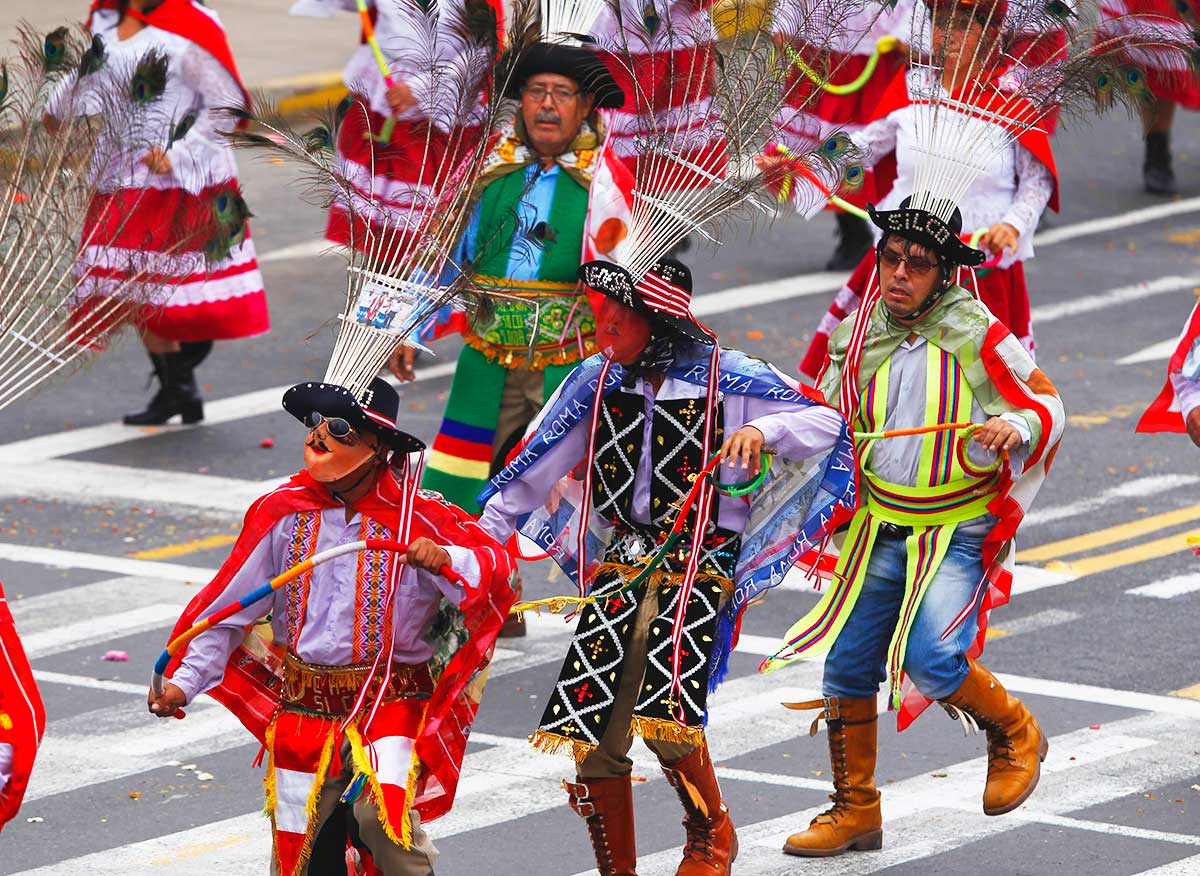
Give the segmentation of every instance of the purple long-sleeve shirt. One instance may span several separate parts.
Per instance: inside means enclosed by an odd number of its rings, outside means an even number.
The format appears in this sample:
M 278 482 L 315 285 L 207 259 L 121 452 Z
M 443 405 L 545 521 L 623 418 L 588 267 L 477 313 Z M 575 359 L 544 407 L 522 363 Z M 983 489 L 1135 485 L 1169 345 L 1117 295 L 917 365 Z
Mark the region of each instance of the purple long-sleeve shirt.
M 313 568 L 304 624 L 295 650 L 297 657 L 308 663 L 331 666 L 350 665 L 353 661 L 352 642 L 355 623 L 359 553 L 350 553 Z M 271 611 L 274 640 L 287 642 L 286 615 L 286 587 L 246 608 L 197 637 L 188 647 L 187 655 L 170 680 L 183 691 L 189 702 L 220 682 L 231 653 L 243 639 L 246 627 Z M 443 597 L 457 606 L 465 596 L 460 587 L 433 573 L 404 566 L 393 606 L 394 663 L 419 664 L 432 658 L 435 646 L 424 638 Z M 289 568 L 288 557 L 296 514 L 284 515 L 254 549 L 227 586 L 222 598 L 199 616 L 198 621 L 245 596 Z M 322 510 L 314 553 L 360 540 L 362 520 L 357 512 L 347 523 L 344 506 Z M 451 566 L 473 587 L 479 586 L 481 571 L 472 550 L 443 544 L 451 559 Z
M 797 410 L 796 404 L 731 394 L 723 394 L 724 433 L 729 436 L 746 424 L 763 433 L 766 448 L 782 459 L 800 461 L 831 449 L 841 433 L 844 421 L 838 411 L 825 406 L 812 406 Z M 506 485 L 487 502 L 479 524 L 503 544 L 512 534 L 518 517 L 545 504 L 555 483 L 574 469 L 586 454 L 589 431 L 581 424 L 554 445 L 537 465 Z M 650 523 L 651 456 L 647 451 L 639 457 L 633 488 L 632 516 L 636 523 Z M 744 531 L 750 507 L 743 499 L 719 496 L 717 522 L 720 527 L 736 532 Z M 667 376 L 657 393 L 657 398 L 664 400 L 699 398 L 705 393 L 704 387 Z M 650 448 L 653 411 L 656 395 L 650 383 L 638 377 L 634 387 L 644 395 L 646 417 L 642 447 Z M 725 480 L 743 480 L 739 462 L 736 475 L 726 475 Z

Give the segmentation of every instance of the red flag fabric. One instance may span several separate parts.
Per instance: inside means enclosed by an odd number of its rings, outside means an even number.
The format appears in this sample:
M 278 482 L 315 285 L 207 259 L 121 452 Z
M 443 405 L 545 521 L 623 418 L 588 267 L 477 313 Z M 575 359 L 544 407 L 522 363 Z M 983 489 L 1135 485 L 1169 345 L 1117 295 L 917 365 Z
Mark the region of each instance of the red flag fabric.
M 3 589 L 0 584 L 0 745 L 12 746 L 11 778 L 0 790 L 0 830 L 15 816 L 21 804 L 33 766 L 37 750 L 44 732 L 46 719 L 45 710 L 28 661 L 17 634 Z

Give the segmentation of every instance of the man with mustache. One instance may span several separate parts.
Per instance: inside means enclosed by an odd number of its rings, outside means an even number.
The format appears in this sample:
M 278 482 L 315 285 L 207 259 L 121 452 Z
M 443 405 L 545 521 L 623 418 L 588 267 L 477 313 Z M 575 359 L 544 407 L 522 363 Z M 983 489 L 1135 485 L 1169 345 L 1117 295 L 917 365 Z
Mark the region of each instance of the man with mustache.
M 490 483 L 480 524 L 500 540 L 517 530 L 538 542 L 593 601 L 581 606 L 576 633 L 532 741 L 540 750 L 572 754 L 577 778 L 564 784 L 571 807 L 586 820 L 601 876 L 635 876 L 636 858 L 630 750 L 635 734 L 653 751 L 682 802 L 687 839 L 678 876 L 728 876 L 738 849 L 734 827 L 715 775 L 706 737 L 707 697 L 726 674 L 744 608 L 772 585 L 854 505 L 854 460 L 846 422 L 811 390 L 801 388 L 763 361 L 716 345 L 716 337 L 690 313 L 691 273 L 680 261 L 662 258 L 640 281 L 611 262 L 590 262 L 582 269 L 585 286 L 604 296 L 597 312 L 599 354 L 581 362 L 542 411 L 514 458 Z M 680 510 L 699 473 L 717 452 L 728 461 L 718 467 L 722 482 L 753 481 L 768 451 L 775 455 L 765 487 L 754 484 Z M 661 549 L 675 526 L 679 540 Z M 656 568 L 648 555 L 662 553 Z
M 399 394 L 378 376 L 357 392 L 335 383 L 305 382 L 284 393 L 283 408 L 305 425 L 304 470 L 252 505 L 231 555 L 212 582 L 186 608 L 171 639 L 223 607 L 245 599 L 264 583 L 329 549 L 347 545 L 346 552 L 314 567 L 197 636 L 168 668 L 162 692 L 149 695 L 149 712 L 161 718 L 181 715 L 181 709 L 205 691 L 228 707 L 262 744 L 267 761 L 267 810 L 273 830 L 272 872 L 278 876 L 300 876 L 323 869 L 314 856 L 321 845 L 344 868 L 346 844 L 342 821 L 348 808 L 377 869 L 388 876 L 430 876 L 438 853 L 421 825 L 447 812 L 452 804 L 464 749 L 482 690 L 481 674 L 512 602 L 512 560 L 470 516 L 435 495 L 418 490 L 409 457 L 425 445 L 398 427 Z M 383 547 L 379 540 L 400 542 L 403 552 Z M 333 831 L 315 842 L 327 824 Z
M 1052 385 L 1011 332 L 954 279 L 958 267 L 976 265 L 985 255 L 960 241 L 961 213 L 947 205 L 950 221 L 912 205 L 912 197 L 891 211 L 868 210 L 883 235 L 876 249 L 879 288 L 834 331 L 819 386 L 829 401 L 838 405 L 854 430 L 863 499 L 847 530 L 833 579 L 819 605 L 789 630 L 785 646 L 765 667 L 774 668 L 798 657 L 827 653 L 821 700 L 787 705 L 795 709 L 817 709 L 827 724 L 834 790 L 833 807 L 786 841 L 785 853 L 816 858 L 882 847 L 883 831 L 875 772 L 879 686 L 891 677 L 891 702 L 903 730 L 931 700 L 987 732 L 988 771 L 982 806 L 986 815 L 999 815 L 1016 809 L 1034 791 L 1048 746 L 1037 720 L 976 659 L 982 651 L 989 609 L 1008 601 L 1015 532 L 1054 455 L 1064 422 L 1063 408 Z

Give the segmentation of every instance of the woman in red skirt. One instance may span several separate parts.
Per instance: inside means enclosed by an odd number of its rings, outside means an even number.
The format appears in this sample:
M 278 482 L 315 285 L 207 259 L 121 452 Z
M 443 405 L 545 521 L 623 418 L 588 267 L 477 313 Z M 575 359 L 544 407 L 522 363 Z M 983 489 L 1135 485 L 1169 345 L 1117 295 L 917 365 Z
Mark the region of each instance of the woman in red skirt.
M 161 142 L 128 166 L 96 169 L 106 176 L 85 222 L 85 233 L 97 245 L 83 249 L 80 268 L 88 276 L 74 315 L 81 326 L 112 311 L 105 298 L 118 295 L 133 266 L 156 255 L 170 253 L 178 271 L 159 278 L 165 290 L 160 303 L 129 316 L 138 324 L 160 386 L 146 409 L 123 418 L 130 425 L 162 424 L 178 414 L 186 424 L 203 420 L 203 409 L 193 370 L 210 353 L 214 341 L 254 336 L 269 330 L 266 298 L 246 220 L 250 215 L 241 197 L 233 151 L 219 133 L 233 123 L 220 109 L 249 106 L 249 97 L 239 77 L 224 32 L 215 14 L 192 0 L 94 0 L 88 28 L 104 44 L 103 66 L 113 71 L 126 71 L 153 59 L 165 59 L 165 78 L 155 111 L 145 118 L 162 130 L 140 132 L 151 142 Z M 222 245 L 215 251 L 207 234 L 192 232 L 213 226 L 214 220 L 229 230 Z M 87 106 L 51 106 L 53 118 L 88 112 Z M 98 90 L 114 81 L 93 73 Z M 102 106 L 106 96 L 96 93 L 95 100 Z

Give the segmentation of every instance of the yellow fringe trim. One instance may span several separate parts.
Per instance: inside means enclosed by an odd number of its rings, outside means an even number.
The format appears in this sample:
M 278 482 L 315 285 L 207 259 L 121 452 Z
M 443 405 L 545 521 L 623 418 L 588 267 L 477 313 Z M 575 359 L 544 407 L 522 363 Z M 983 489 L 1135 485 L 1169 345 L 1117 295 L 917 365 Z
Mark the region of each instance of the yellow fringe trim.
M 425 709 L 415 737 L 406 789 L 406 809 L 400 823 L 400 835 L 396 833 L 395 826 L 387 808 L 382 788 L 375 771 L 372 767 L 356 722 L 347 727 L 346 734 L 351 744 L 351 758 L 357 772 L 365 776 L 375 801 L 377 816 L 381 827 L 391 841 L 407 851 L 412 846 L 412 829 L 411 812 L 414 807 L 416 787 L 422 766 L 417 755 L 415 741 L 421 737 L 428 715 Z
M 468 332 L 463 334 L 466 345 L 479 352 L 490 362 L 502 365 L 510 370 L 524 369 L 534 371 L 542 371 L 552 365 L 573 365 L 585 358 L 594 354 L 599 350 L 594 334 L 584 335 L 583 342 L 584 354 L 580 354 L 577 343 L 573 346 L 559 345 L 534 346 L 531 357 L 529 347 L 510 347 L 491 343 L 472 332 Z
M 597 747 L 593 744 L 540 730 L 536 730 L 529 738 L 529 743 L 537 750 L 550 755 L 559 754 L 567 750 L 577 763 L 582 762 Z
M 688 744 L 698 747 L 704 742 L 704 727 L 683 727 L 673 721 L 634 715 L 631 720 L 630 735 L 640 735 L 644 740 L 653 740 L 683 744 Z
M 313 785 L 306 804 L 306 834 L 297 859 L 297 872 L 302 872 L 312 852 L 312 847 L 315 840 L 317 812 L 324 779 L 332 760 L 334 739 L 332 724 L 323 746 L 317 764 Z M 278 869 L 282 872 L 278 849 L 276 823 L 276 811 L 278 804 L 278 793 L 275 775 L 275 756 L 274 749 L 276 724 L 273 719 L 266 732 L 265 738 L 268 754 L 267 768 L 264 783 L 266 790 L 266 809 L 272 825 L 273 858 Z

